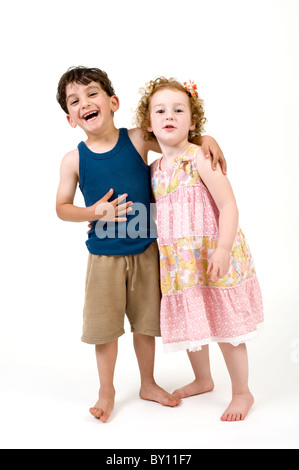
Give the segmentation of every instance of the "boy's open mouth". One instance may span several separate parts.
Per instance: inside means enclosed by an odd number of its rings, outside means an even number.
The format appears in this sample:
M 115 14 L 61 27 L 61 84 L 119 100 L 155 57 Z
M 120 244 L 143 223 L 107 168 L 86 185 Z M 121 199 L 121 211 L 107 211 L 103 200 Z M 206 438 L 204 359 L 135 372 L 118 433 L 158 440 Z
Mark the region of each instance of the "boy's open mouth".
M 97 117 L 99 113 L 96 111 L 92 112 L 91 112 L 85 115 L 84 116 L 83 118 L 87 121 L 91 120 Z

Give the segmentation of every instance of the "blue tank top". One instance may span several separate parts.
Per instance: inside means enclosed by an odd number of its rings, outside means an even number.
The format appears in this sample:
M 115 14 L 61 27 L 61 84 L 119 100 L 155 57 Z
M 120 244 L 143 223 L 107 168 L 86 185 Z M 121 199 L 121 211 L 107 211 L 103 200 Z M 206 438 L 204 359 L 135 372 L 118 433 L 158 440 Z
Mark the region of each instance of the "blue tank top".
M 156 225 L 153 220 L 150 208 L 151 197 L 150 168 L 145 163 L 133 145 L 128 135 L 127 129 L 121 128 L 116 146 L 111 150 L 105 153 L 96 153 L 91 151 L 83 141 L 78 145 L 79 155 L 79 186 L 82 192 L 86 207 L 91 206 L 99 200 L 112 188 L 114 191 L 110 201 L 125 193 L 129 194 L 126 201 L 133 201 L 132 212 L 128 213 L 126 222 L 118 223 L 96 221 L 92 223 L 92 228 L 89 232 L 86 244 L 90 253 L 98 255 L 125 255 L 143 253 L 157 237 Z

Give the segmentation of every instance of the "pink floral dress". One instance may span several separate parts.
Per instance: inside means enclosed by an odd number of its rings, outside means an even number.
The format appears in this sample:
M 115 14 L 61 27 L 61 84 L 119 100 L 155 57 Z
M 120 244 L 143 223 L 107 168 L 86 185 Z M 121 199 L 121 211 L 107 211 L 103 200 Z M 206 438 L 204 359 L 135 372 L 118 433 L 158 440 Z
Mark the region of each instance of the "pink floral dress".
M 161 287 L 162 291 L 161 314 L 161 331 L 165 351 L 189 350 L 193 351 L 200 350 L 201 346 L 214 342 L 228 342 L 236 346 L 255 336 L 258 328 L 263 322 L 263 310 L 261 293 L 250 250 L 241 228 L 238 229 L 231 253 L 229 272 L 215 283 L 211 282 L 206 272 L 210 258 L 217 246 L 219 219 L 219 212 L 215 203 L 199 175 L 196 162 L 197 145 L 190 144 L 183 155 L 177 158 L 172 169 L 161 171 L 161 158 L 155 161 L 151 166 L 152 187 L 157 206 L 157 223 L 159 240 Z

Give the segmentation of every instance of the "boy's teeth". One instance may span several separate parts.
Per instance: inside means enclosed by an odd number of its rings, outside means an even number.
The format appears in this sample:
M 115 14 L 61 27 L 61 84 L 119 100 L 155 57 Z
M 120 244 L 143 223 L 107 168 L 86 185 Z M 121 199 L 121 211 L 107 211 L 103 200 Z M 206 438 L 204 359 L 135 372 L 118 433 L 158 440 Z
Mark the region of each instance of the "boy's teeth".
M 98 114 L 98 112 L 92 112 L 87 115 L 83 117 L 85 118 L 83 119 L 87 120 L 97 116 Z

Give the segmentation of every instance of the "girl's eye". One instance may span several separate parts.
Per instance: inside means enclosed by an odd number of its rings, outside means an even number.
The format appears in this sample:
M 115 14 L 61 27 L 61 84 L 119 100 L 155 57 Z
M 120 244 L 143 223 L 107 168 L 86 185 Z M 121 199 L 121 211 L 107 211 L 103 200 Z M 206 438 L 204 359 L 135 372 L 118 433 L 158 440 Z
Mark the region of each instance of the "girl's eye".
M 177 109 L 176 112 L 179 113 L 184 111 L 181 109 Z
M 157 113 L 164 113 L 164 110 L 157 110 Z

